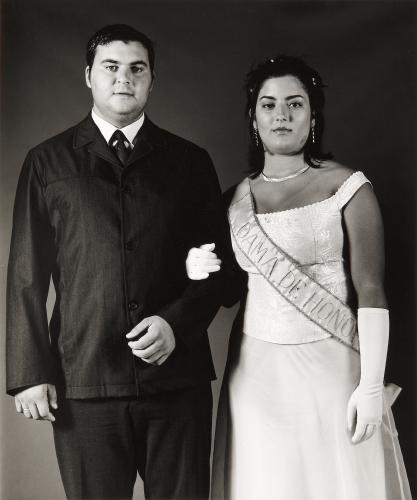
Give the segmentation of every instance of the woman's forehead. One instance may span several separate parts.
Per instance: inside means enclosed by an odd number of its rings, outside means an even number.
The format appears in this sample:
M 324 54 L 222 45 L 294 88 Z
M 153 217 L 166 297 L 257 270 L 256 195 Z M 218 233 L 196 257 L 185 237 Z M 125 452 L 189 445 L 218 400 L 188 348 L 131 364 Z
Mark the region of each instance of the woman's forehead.
M 286 94 L 286 93 L 298 95 L 306 96 L 307 94 L 300 80 L 296 76 L 292 75 L 283 75 L 285 76 L 271 77 L 265 80 L 262 85 L 259 94 L 259 98 L 263 95 L 271 92 L 275 94 Z

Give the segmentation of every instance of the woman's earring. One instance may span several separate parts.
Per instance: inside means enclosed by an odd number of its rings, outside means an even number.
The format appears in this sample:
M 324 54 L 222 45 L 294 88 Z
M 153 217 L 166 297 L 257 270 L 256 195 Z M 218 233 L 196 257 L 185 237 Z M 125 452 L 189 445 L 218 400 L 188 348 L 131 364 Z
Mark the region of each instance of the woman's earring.
M 257 147 L 259 147 L 259 140 L 257 128 L 254 126 L 253 125 L 253 130 L 254 138 L 256 146 Z
M 315 141 L 315 128 L 313 123 L 311 131 L 312 135 L 312 142 L 314 145 Z

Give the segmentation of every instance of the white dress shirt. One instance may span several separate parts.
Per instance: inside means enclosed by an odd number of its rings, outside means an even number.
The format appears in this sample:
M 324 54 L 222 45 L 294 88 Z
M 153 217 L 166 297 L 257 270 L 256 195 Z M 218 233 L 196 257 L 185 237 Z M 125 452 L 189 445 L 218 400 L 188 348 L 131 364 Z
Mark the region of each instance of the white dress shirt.
M 118 128 L 113 125 L 97 115 L 93 109 L 91 113 L 94 122 L 97 126 L 108 144 L 113 134 Z M 143 112 L 139 119 L 128 125 L 120 129 L 123 133 L 129 142 L 128 146 L 131 150 L 134 145 L 134 140 L 137 134 L 142 126 L 144 122 L 144 114 Z

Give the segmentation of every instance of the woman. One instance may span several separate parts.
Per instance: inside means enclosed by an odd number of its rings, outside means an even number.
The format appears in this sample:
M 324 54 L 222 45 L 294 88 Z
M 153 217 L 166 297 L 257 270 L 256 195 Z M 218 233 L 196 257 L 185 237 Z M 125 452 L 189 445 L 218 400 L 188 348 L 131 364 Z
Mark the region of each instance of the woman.
M 321 150 L 324 96 L 321 76 L 297 57 L 279 56 L 260 64 L 248 74 L 246 85 L 252 147 L 251 161 L 252 173 L 233 191 L 228 213 L 233 247 L 238 265 L 248 274 L 247 294 L 237 333 L 232 337 L 217 423 L 213 477 L 213 497 L 234 500 L 375 500 L 411 498 L 390 409 L 398 389 L 391 385 L 384 390 L 384 373 L 388 341 L 389 319 L 383 284 L 384 259 L 382 222 L 378 205 L 370 183 L 362 172 L 355 172 L 333 161 Z M 220 262 L 209 245 L 189 251 L 187 269 L 190 279 L 203 279 L 220 268 Z

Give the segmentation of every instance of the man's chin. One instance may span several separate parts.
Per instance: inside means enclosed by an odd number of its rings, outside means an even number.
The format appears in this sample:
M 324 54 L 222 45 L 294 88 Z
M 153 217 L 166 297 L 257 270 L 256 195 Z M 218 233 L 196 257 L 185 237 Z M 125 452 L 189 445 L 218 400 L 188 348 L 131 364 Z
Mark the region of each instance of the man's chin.
M 111 106 L 113 107 L 101 108 L 96 108 L 95 110 L 98 115 L 102 118 L 115 126 L 120 127 L 133 122 L 137 120 L 141 115 L 143 111 L 143 108 L 141 108 L 130 106 Z
M 126 106 L 120 105 L 122 106 L 114 106 L 112 110 L 116 114 L 126 115 L 127 114 L 134 114 L 140 112 L 137 107 L 131 106 Z
M 141 108 L 133 107 L 125 107 L 119 106 L 121 107 L 117 107 L 112 110 L 114 115 L 116 116 L 125 117 L 135 117 L 135 116 L 139 117 L 142 113 L 142 109 Z

